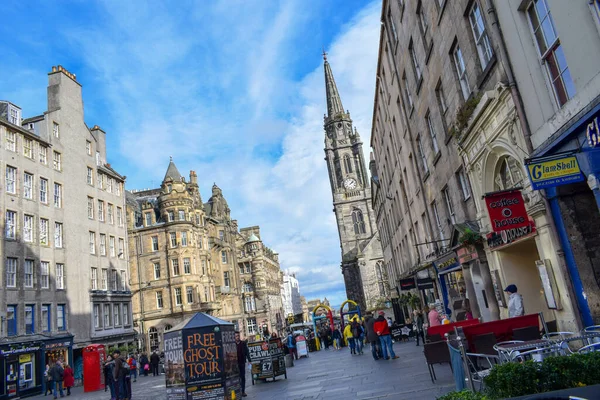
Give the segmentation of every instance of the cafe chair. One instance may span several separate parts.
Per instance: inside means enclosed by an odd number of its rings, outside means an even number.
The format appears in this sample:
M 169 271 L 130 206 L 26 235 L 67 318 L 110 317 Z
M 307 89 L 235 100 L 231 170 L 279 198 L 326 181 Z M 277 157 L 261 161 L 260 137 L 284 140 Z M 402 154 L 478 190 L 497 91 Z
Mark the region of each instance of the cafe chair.
M 561 350 L 562 355 L 568 355 L 573 353 L 569 346 L 567 341 L 564 340 L 577 334 L 576 333 L 565 331 L 561 332 L 554 332 L 543 335 L 541 339 L 546 339 L 556 341 L 558 341 L 557 345 Z
M 426 341 L 429 342 L 438 342 L 443 340 L 441 335 L 439 334 L 433 334 L 431 335 L 427 335 L 426 337 Z
M 580 353 L 583 353 L 600 352 L 600 342 L 595 342 L 597 343 L 590 344 L 585 346 L 581 348 L 576 352 Z
M 585 328 L 580 332 L 585 335 L 588 334 L 595 334 L 599 335 L 596 337 L 584 339 L 587 344 L 591 344 L 600 342 L 600 325 L 593 325 L 595 326 L 590 326 Z
M 496 337 L 495 337 L 494 333 L 486 333 L 488 334 L 477 335 L 472 338 L 475 352 L 479 354 L 497 355 L 497 351 L 493 348 L 497 343 Z
M 432 383 L 434 383 L 437 378 L 434 371 L 433 364 L 437 364 L 448 363 L 452 369 L 449 350 L 446 341 L 439 340 L 441 341 L 426 343 L 425 342 L 423 351 L 425 356 Z
M 483 390 L 484 378 L 488 376 L 495 365 L 500 364 L 500 358 L 496 355 L 476 353 L 466 353 L 466 360 L 468 368 L 468 374 L 470 379 L 475 383 L 479 383 L 479 391 Z
M 523 341 L 521 340 L 511 340 L 509 341 L 505 341 L 497 343 L 493 346 L 493 349 L 498 353 L 499 359 L 501 363 L 510 362 L 511 360 L 509 356 L 506 352 L 499 349 L 498 347 L 500 347 L 506 345 L 523 343 Z
M 558 331 L 557 321 L 555 320 L 550 321 L 546 322 L 547 332 L 544 332 L 543 330 L 540 332 L 542 336 L 543 335 L 549 333 L 554 333 Z
M 539 331 L 538 326 L 530 326 L 528 327 L 513 329 L 513 339 L 523 341 L 530 341 L 540 339 L 540 335 Z
M 555 345 L 557 346 L 538 348 L 526 351 L 516 351 L 512 356 L 512 361 L 516 361 L 523 362 L 527 360 L 532 360 L 538 362 L 542 362 L 544 358 L 557 355 L 562 352 L 561 346 Z

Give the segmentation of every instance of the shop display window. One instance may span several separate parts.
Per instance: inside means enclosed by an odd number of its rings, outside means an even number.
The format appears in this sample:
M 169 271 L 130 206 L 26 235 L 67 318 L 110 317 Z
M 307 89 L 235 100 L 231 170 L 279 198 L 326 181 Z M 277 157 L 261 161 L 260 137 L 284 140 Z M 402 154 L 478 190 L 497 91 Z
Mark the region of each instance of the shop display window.
M 36 385 L 34 373 L 35 369 L 34 370 L 35 354 L 26 354 L 19 357 L 20 361 L 19 380 L 19 389 L 24 390 L 35 387 Z
M 459 270 L 445 274 L 445 278 L 448 289 L 448 294 L 451 299 L 462 298 L 466 297 L 466 287 L 464 279 L 463 272 Z

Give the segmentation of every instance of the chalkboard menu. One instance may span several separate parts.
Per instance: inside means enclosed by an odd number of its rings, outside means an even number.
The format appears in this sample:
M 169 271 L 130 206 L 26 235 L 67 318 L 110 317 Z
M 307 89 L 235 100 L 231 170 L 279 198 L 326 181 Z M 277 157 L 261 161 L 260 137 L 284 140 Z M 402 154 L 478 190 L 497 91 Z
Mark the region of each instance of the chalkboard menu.
M 287 379 L 285 363 L 285 355 L 283 349 L 283 345 L 280 338 L 275 338 L 267 341 L 248 343 L 249 354 L 252 366 L 252 381 L 254 385 L 255 380 L 262 379 L 274 378 L 280 375 L 285 375 Z

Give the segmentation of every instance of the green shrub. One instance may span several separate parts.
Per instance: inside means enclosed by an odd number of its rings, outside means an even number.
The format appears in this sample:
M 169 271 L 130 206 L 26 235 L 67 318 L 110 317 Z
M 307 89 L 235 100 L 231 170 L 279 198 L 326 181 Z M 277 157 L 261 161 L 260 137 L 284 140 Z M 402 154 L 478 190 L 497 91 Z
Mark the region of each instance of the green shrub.
M 438 397 L 437 400 L 487 400 L 488 397 L 482 393 L 476 392 L 472 392 L 466 388 L 465 390 L 459 391 L 451 392 L 441 397 Z
M 486 392 L 492 398 L 505 398 L 521 396 L 531 394 L 540 393 L 538 388 L 540 375 L 539 370 L 540 364 L 530 360 L 523 363 L 511 362 L 494 367 L 484 381 L 487 389 Z

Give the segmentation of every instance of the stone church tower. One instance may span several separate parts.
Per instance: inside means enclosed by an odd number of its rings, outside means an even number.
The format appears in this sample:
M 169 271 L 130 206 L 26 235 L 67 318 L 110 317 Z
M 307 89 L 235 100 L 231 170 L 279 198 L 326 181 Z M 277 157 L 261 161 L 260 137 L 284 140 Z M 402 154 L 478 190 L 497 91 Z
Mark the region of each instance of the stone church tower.
M 324 53 L 324 65 L 327 106 L 327 114 L 324 118 L 325 140 L 325 152 L 333 198 L 333 202 L 341 244 L 342 258 L 341 266 L 348 299 L 356 301 L 363 310 L 374 308 L 378 300 L 389 297 L 389 287 L 383 264 L 383 254 L 372 206 L 370 185 L 362 148 L 363 144 L 359 134 L 353 125 L 349 112 L 344 110 L 326 55 Z

